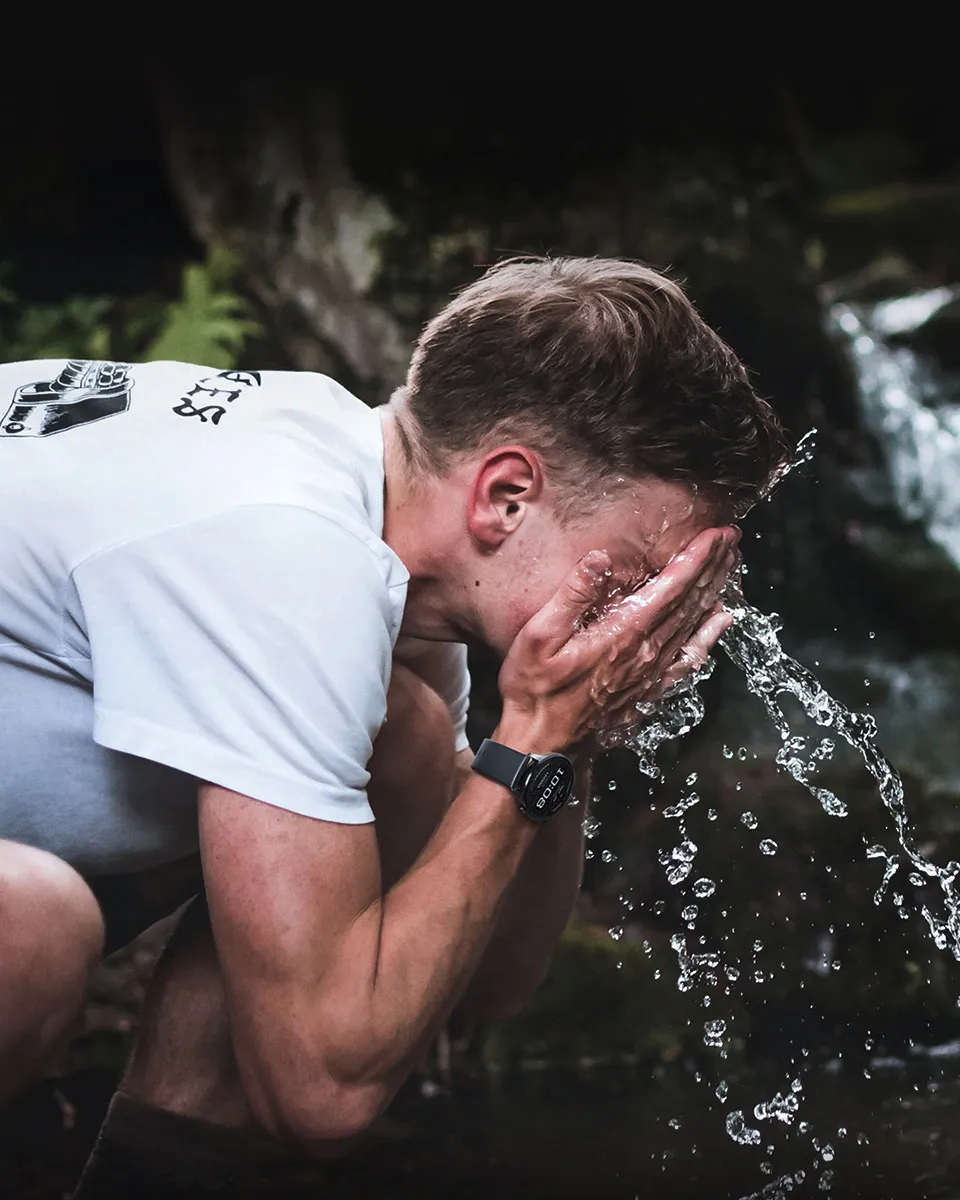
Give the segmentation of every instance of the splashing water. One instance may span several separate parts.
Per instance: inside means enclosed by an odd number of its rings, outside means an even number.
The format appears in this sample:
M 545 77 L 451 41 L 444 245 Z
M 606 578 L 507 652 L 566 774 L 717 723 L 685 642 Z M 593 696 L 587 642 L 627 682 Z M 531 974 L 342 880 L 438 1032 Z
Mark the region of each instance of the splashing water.
M 920 908 L 937 948 L 949 951 L 960 962 L 960 863 L 951 860 L 944 868 L 931 863 L 920 850 L 909 827 L 901 777 L 876 746 L 876 723 L 871 715 L 853 712 L 831 696 L 808 670 L 784 652 L 777 637 L 780 627 L 775 615 L 766 615 L 737 598 L 728 608 L 736 620 L 721 642 L 724 651 L 744 673 L 749 690 L 761 700 L 767 713 L 780 732 L 783 743 L 775 761 L 817 798 L 829 816 L 846 816 L 846 806 L 832 792 L 815 784 L 812 777 L 818 765 L 830 759 L 836 746 L 833 738 L 823 738 L 809 754 L 806 737 L 792 733 L 789 720 L 780 703 L 780 696 L 794 696 L 813 723 L 832 732 L 860 753 L 867 770 L 877 783 L 879 794 L 891 815 L 901 847 L 919 880 L 935 881 L 943 892 L 944 916 L 937 916 L 925 902 Z M 887 867 L 878 895 L 881 899 L 900 862 L 880 847 L 868 847 L 868 857 L 886 857 Z
M 816 770 L 833 757 L 838 738 L 857 751 L 878 786 L 879 795 L 891 815 L 903 854 L 912 868 L 911 881 L 916 887 L 935 880 L 943 894 L 943 915 L 935 914 L 926 902 L 919 907 L 936 946 L 960 960 L 960 863 L 951 860 L 943 868 L 930 862 L 917 845 L 908 823 L 902 779 L 876 745 L 876 724 L 872 715 L 854 712 L 830 695 L 808 669 L 784 652 L 778 637 L 781 626 L 776 614 L 765 614 L 745 602 L 740 591 L 730 588 L 724 605 L 735 621 L 719 643 L 727 655 L 744 674 L 748 689 L 759 698 L 783 742 L 775 762 L 815 797 L 829 817 L 846 817 L 848 808 L 832 791 L 815 783 Z M 624 745 L 636 753 L 640 770 L 653 779 L 662 777 L 654 759 L 664 742 L 683 736 L 702 721 L 706 709 L 697 687 L 712 674 L 714 665 L 711 661 L 687 677 L 658 705 L 638 705 L 639 724 L 606 740 L 605 748 Z M 659 856 L 671 884 L 681 883 L 691 871 L 696 846 L 687 839 L 678 847 Z M 808 736 L 794 732 L 780 701 L 782 696 L 793 696 L 813 723 L 830 732 L 810 748 Z M 877 845 L 866 848 L 868 857 L 883 857 L 886 861 L 885 875 L 874 899 L 880 903 L 901 860 Z M 694 794 L 665 811 L 667 816 L 679 817 L 700 798 Z M 802 439 L 794 465 L 810 458 L 813 452 L 807 436 Z M 766 839 L 761 848 L 765 854 L 776 853 L 776 844 Z M 753 814 L 743 814 L 748 829 L 757 827 Z

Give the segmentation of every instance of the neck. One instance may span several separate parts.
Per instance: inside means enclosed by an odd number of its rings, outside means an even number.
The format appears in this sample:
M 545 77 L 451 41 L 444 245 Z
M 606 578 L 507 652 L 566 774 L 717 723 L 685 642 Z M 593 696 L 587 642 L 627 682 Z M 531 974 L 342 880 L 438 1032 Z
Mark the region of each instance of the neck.
M 411 450 L 414 443 L 401 412 L 389 404 L 381 412 L 384 449 L 384 470 L 385 480 L 383 540 L 403 563 L 410 575 L 402 628 L 403 633 L 432 640 L 459 640 L 470 635 L 469 622 L 464 622 L 458 600 L 463 589 L 459 584 L 456 555 L 452 551 L 451 505 L 448 493 L 441 496 L 437 481 L 416 468 Z

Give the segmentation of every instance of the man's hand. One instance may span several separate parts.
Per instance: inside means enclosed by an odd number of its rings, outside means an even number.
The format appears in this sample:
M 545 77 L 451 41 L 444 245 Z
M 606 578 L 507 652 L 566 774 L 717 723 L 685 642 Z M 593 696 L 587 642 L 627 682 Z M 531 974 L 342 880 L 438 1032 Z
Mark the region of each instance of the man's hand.
M 524 751 L 565 749 L 635 717 L 637 703 L 657 700 L 685 674 L 704 661 L 715 643 L 732 621 L 719 607 L 719 599 L 736 560 L 737 529 L 726 528 L 703 531 L 654 580 L 603 608 L 611 578 L 611 562 L 603 551 L 592 551 L 583 558 L 551 601 L 522 628 L 499 673 L 503 713 L 499 738 L 506 740 L 503 729 L 523 728 L 532 739 L 529 744 L 509 743 Z

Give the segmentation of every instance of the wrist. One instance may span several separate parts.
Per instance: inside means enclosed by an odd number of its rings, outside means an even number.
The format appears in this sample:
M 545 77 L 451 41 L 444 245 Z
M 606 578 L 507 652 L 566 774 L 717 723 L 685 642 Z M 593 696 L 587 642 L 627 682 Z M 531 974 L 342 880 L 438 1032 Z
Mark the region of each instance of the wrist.
M 556 817 L 570 798 L 576 783 L 575 766 L 568 756 L 553 750 L 538 750 L 536 747 L 555 744 L 545 738 L 541 732 L 524 724 L 513 725 L 508 721 L 499 725 L 493 738 L 483 740 L 472 763 L 474 771 L 505 787 L 513 796 L 520 812 L 530 821 L 540 824 Z
M 567 747 L 562 739 L 558 738 L 554 729 L 546 722 L 532 715 L 504 709 L 496 728 L 490 736 L 493 740 L 527 755 L 540 755 L 552 753 L 568 753 Z

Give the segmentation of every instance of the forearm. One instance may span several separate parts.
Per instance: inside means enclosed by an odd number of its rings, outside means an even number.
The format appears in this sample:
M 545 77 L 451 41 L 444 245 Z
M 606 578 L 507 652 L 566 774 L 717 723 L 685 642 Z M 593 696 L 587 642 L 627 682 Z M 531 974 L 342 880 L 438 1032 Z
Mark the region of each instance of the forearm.
M 580 888 L 583 872 L 584 820 L 587 814 L 592 764 L 587 757 L 577 765 L 576 800 L 542 829 L 523 861 L 503 900 L 495 931 L 466 990 L 457 1005 L 457 1013 L 467 1022 L 502 1019 L 515 1014 L 528 1001 L 546 974 L 557 943 L 572 914 Z
M 379 920 L 376 972 L 368 992 L 368 1005 L 361 1017 L 366 1036 L 361 1042 L 354 1030 L 344 1030 L 344 1068 L 351 1057 L 356 1075 L 366 1074 L 385 1080 L 394 1073 L 398 1084 L 414 1059 L 441 1027 L 476 972 L 518 876 L 546 833 L 518 814 L 512 796 L 475 776 L 460 794 L 414 866 L 383 898 Z M 357 939 L 368 938 L 376 925 L 377 913 L 370 911 L 366 928 L 357 927 Z

